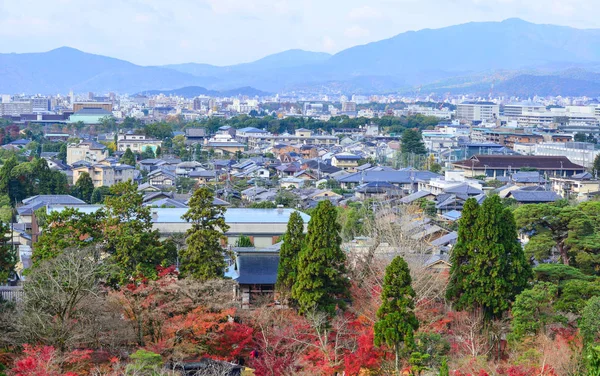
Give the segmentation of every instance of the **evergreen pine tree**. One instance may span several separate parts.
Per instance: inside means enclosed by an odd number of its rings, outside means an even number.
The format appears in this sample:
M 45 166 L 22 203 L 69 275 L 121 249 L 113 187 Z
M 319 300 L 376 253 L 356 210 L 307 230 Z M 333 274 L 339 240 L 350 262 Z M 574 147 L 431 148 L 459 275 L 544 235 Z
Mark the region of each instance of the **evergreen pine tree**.
M 411 349 L 414 344 L 414 340 L 413 333 L 418 329 L 419 324 L 414 312 L 414 303 L 415 293 L 411 285 L 412 281 L 408 265 L 402 257 L 396 256 L 386 269 L 381 296 L 382 303 L 377 312 L 377 321 L 374 327 L 374 342 L 377 347 L 384 343 L 394 349 L 395 357 L 395 365 L 396 373 L 399 374 L 400 360 L 400 355 L 403 343 L 407 349 Z
M 300 313 L 305 313 L 313 309 L 331 315 L 335 314 L 336 307 L 345 308 L 345 300 L 349 298 L 349 282 L 346 276 L 346 255 L 341 249 L 340 225 L 337 221 L 337 211 L 330 201 L 324 200 L 318 204 L 309 223 L 305 244 L 298 257 L 298 274 L 292 289 L 292 298 L 299 303 Z
M 191 228 L 187 231 L 186 248 L 180 251 L 181 269 L 182 276 L 190 276 L 200 280 L 205 280 L 222 277 L 226 266 L 224 251 L 220 243 L 224 232 L 228 231 L 229 227 L 225 222 L 224 215 L 226 207 L 213 205 L 214 194 L 207 188 L 203 187 L 195 191 L 189 203 L 189 210 L 181 217 L 192 224 Z
M 135 156 L 131 150 L 130 148 L 127 148 L 125 152 L 122 157 L 121 156 L 120 162 L 127 165 L 134 166 L 136 165 L 136 160 Z
M 94 186 L 93 181 L 88 172 L 82 172 L 79 177 L 75 185 L 76 190 L 78 194 L 78 197 L 84 201 L 89 204 L 91 203 L 91 197 L 94 190 Z
M 277 281 L 276 285 L 278 290 L 285 293 L 290 291 L 295 282 L 297 274 L 297 268 L 298 258 L 303 246 L 304 238 L 304 221 L 299 212 L 295 211 L 290 216 L 287 226 L 286 232 L 283 236 L 283 242 L 279 253 L 280 259 L 278 269 Z
M 453 265 L 451 280 L 453 284 L 449 291 L 449 296 L 455 303 L 457 310 L 481 308 L 487 320 L 499 317 L 510 308 L 510 304 L 521 291 L 526 287 L 532 272 L 523 250 L 518 240 L 516 226 L 512 212 L 503 206 L 499 197 L 495 195 L 487 198 L 478 210 L 472 232 L 474 237 L 470 242 L 467 235 L 466 253 L 459 249 L 459 254 L 455 258 L 459 265 Z M 458 280 L 462 276 L 462 285 Z
M 157 146 L 156 151 L 155 153 L 157 158 L 160 158 L 162 154 L 162 151 L 161 146 Z
M 475 237 L 474 228 L 480 206 L 474 198 L 470 198 L 465 201 L 459 223 L 457 243 L 451 248 L 450 259 L 451 266 L 450 273 L 450 277 L 446 292 L 446 298 L 455 302 L 456 306 L 461 307 L 467 303 L 462 300 L 467 297 L 464 294 L 466 288 L 465 283 L 466 276 L 472 272 L 471 268 L 472 266 L 469 262 L 469 251 Z
M 17 255 L 12 245 L 10 245 L 11 238 L 5 234 L 10 234 L 10 228 L 7 223 L 0 222 L 0 284 L 4 284 L 12 274 L 14 270 L 15 265 L 17 261 Z
M 402 134 L 401 145 L 401 153 L 411 153 L 421 155 L 428 153 L 423 142 L 421 133 L 417 130 L 410 129 L 406 129 Z
M 595 158 L 593 162 L 592 173 L 594 175 L 597 177 L 600 176 L 600 154 L 598 154 Z

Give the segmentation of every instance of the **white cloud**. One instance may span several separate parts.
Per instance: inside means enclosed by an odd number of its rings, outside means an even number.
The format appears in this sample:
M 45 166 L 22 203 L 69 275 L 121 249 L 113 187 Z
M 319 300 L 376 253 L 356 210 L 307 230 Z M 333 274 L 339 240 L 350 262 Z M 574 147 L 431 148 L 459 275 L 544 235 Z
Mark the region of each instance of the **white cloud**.
M 344 30 L 344 35 L 349 38 L 362 38 L 366 37 L 370 35 L 370 31 L 369 30 L 357 25 L 355 25 L 348 28 Z
M 322 40 L 322 49 L 327 52 L 331 52 L 335 51 L 335 46 L 336 46 L 335 42 L 332 38 L 328 36 L 324 36 Z

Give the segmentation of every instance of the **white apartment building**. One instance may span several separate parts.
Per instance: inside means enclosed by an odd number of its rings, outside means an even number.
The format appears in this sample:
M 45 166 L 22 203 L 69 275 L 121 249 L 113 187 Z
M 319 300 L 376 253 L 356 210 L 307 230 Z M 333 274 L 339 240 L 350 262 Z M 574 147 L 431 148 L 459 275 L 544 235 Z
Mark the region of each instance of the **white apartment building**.
M 120 151 L 125 151 L 129 148 L 132 152 L 136 153 L 140 153 L 144 151 L 148 146 L 155 152 L 157 148 L 163 143 L 159 140 L 148 138 L 144 135 L 134 134 L 119 134 L 117 141 L 117 149 Z
M 486 122 L 487 121 L 492 121 L 499 118 L 500 112 L 500 105 L 490 102 L 465 102 L 457 105 L 456 114 L 457 119 L 471 122 L 476 121 Z
M 546 112 L 546 105 L 534 103 L 526 102 L 524 103 L 518 103 L 508 104 L 504 106 L 504 111 L 503 113 L 505 117 L 510 118 L 518 118 L 525 114 L 531 113 Z
M 535 149 L 532 155 L 541 156 L 565 156 L 572 162 L 576 164 L 581 165 L 587 168 L 591 168 L 596 157 L 600 152 L 600 150 L 595 149 L 595 145 L 590 143 L 580 142 L 567 142 L 565 143 L 540 143 L 535 145 Z
M 0 116 L 19 116 L 22 114 L 29 114 L 33 113 L 33 106 L 31 101 L 14 101 L 16 102 L 0 103 Z

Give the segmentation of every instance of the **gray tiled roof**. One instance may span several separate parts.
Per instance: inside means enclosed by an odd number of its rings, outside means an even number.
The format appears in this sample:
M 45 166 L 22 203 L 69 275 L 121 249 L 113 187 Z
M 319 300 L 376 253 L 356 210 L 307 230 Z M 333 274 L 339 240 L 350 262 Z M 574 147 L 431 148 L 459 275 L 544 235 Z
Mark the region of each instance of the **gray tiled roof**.
M 279 262 L 279 254 L 270 252 L 268 253 L 241 253 L 237 255 L 237 259 L 239 276 L 235 280 L 240 284 L 275 284 L 277 278 L 277 274 Z

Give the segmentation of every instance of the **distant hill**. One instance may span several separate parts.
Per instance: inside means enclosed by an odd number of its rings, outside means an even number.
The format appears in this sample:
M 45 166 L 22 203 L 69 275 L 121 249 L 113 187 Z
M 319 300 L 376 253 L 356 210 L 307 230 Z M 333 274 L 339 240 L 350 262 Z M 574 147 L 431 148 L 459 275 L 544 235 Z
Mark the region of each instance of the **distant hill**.
M 600 71 L 600 29 L 578 29 L 561 26 L 533 24 L 519 19 L 510 19 L 500 22 L 486 22 L 470 23 L 437 29 L 427 29 L 402 33 L 391 38 L 347 49 L 332 56 L 324 53 L 295 50 L 289 50 L 249 63 L 221 67 L 205 64 L 188 63 L 156 67 L 143 67 L 124 61 L 65 48 L 37 54 L 0 54 L 0 92 L 57 93 L 72 90 L 80 92 L 86 91 L 131 93 L 149 90 L 171 90 L 193 86 L 224 92 L 233 88 L 255 88 L 259 91 L 340 94 L 399 93 L 414 92 L 415 87 L 422 87 L 422 92 L 485 93 L 495 84 L 495 92 L 524 93 L 543 95 L 570 93 L 576 95 L 594 93 L 595 74 Z
M 72 48 L 64 47 L 43 53 L 7 54 L 0 54 L 0 91 L 4 93 L 41 93 L 45 94 L 68 93 L 71 89 L 77 92 L 109 92 L 128 93 L 151 89 L 170 89 L 190 85 L 206 85 L 214 83 L 217 79 L 209 77 L 200 78 L 192 75 L 160 67 L 143 67 L 118 59 L 86 53 Z
M 263 97 L 269 95 L 269 93 L 249 87 L 244 87 L 222 91 L 210 90 L 203 87 L 195 86 L 189 86 L 171 90 L 147 90 L 138 94 L 153 95 L 163 94 L 167 96 L 178 96 L 188 98 L 192 98 L 203 95 L 208 96 L 233 97 L 239 95 L 251 97 Z
M 319 64 L 329 59 L 332 55 L 321 52 L 314 52 L 297 49 L 293 49 L 270 55 L 253 62 L 221 67 L 207 64 L 193 63 L 175 64 L 162 66 L 163 67 L 198 76 L 212 76 L 222 74 L 230 74 L 235 73 L 240 74 L 254 72 L 266 72 L 273 69 L 291 68 L 314 64 Z

